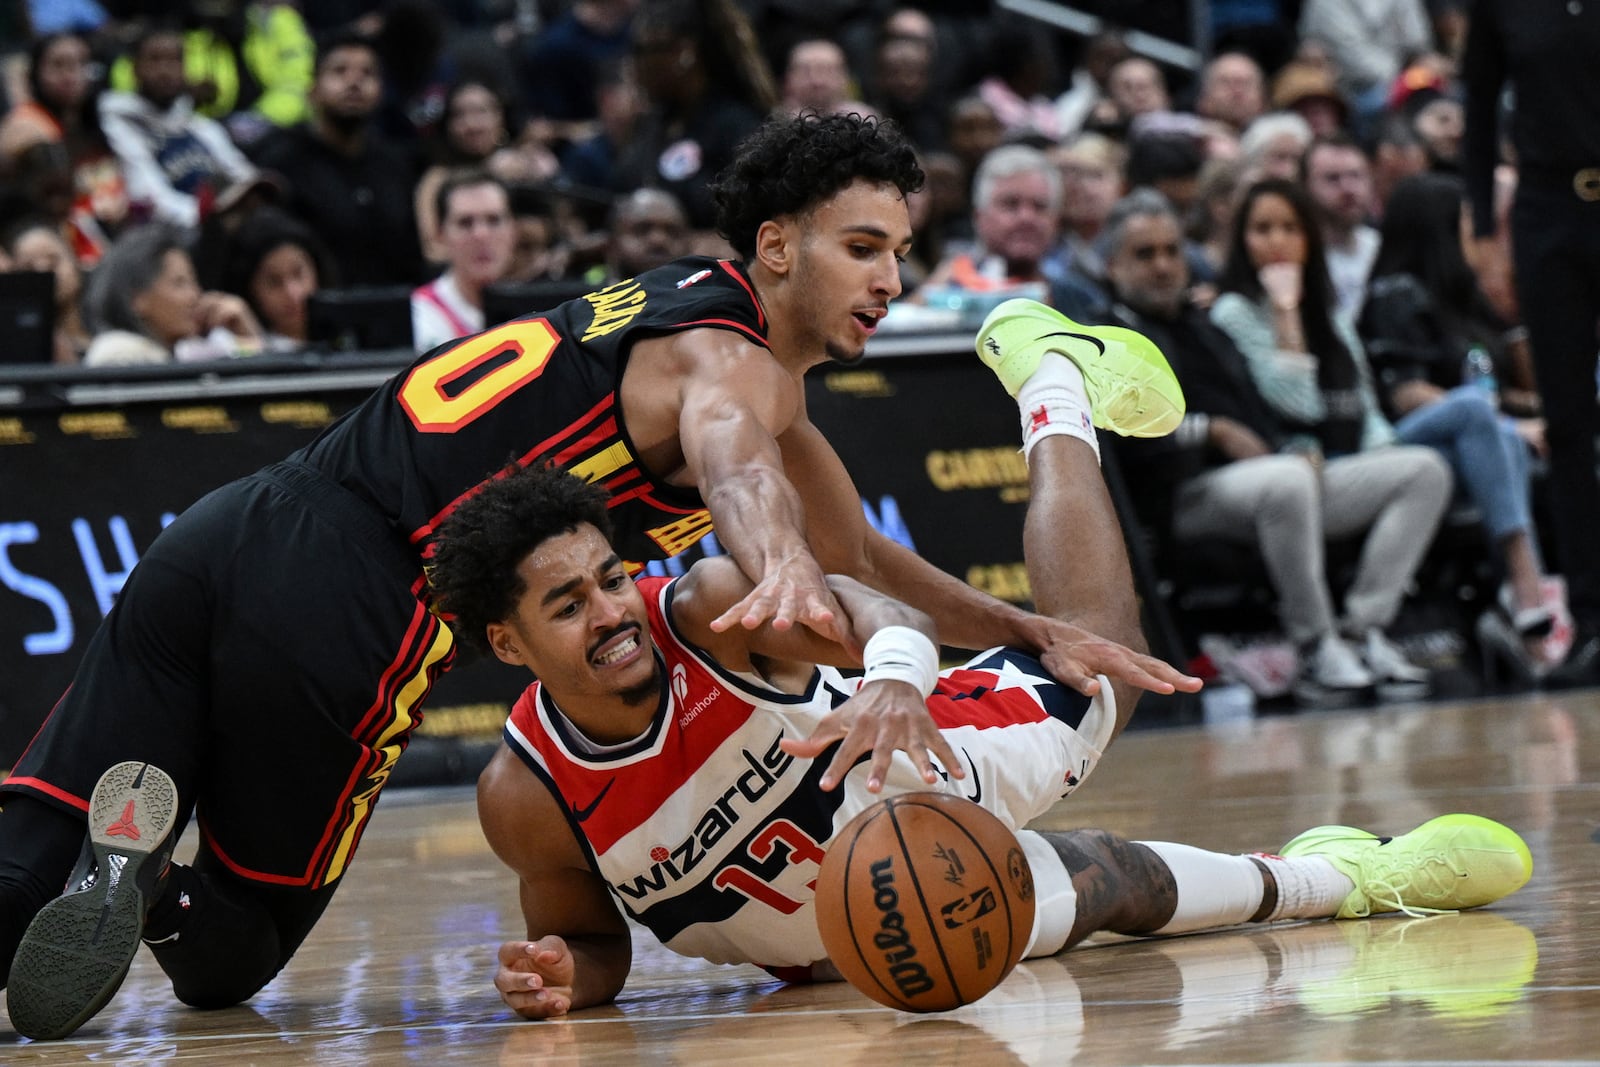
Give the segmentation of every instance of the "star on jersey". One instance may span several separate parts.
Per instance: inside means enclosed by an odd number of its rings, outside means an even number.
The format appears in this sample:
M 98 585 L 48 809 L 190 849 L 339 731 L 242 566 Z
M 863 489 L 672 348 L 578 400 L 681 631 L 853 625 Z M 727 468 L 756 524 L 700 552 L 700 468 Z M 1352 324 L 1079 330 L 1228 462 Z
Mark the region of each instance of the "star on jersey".
M 1000 692 L 1010 689 L 1026 689 L 1041 707 L 1045 706 L 1045 698 L 1041 688 L 1057 686 L 1055 679 L 1045 673 L 1035 674 L 1003 654 L 978 665 L 974 665 L 971 669 L 979 672 L 993 674 L 996 679 L 991 691 Z

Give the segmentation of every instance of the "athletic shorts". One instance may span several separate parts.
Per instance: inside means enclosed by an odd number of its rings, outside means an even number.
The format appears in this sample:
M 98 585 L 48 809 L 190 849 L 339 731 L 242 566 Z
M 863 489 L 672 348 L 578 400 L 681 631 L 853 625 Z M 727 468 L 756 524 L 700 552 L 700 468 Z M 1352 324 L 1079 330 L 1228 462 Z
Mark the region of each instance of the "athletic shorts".
M 316 888 L 335 882 L 347 868 L 381 789 L 421 718 L 422 699 L 452 659 L 453 636 L 418 597 L 422 583 L 418 556 L 373 508 L 303 463 L 281 463 L 214 491 L 178 517 L 133 570 L 110 614 L 92 638 L 72 683 L 0 790 L 30 792 L 60 806 L 82 811 L 100 773 L 119 760 L 147 760 L 174 776 L 185 814 L 193 804 L 205 839 L 229 871 L 247 879 L 282 886 Z

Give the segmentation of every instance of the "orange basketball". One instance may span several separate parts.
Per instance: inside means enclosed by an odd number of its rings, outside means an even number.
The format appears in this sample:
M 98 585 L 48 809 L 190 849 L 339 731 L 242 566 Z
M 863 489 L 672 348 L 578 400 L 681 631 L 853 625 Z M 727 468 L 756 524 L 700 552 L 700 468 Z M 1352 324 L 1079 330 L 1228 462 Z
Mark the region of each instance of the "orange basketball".
M 1018 840 L 998 818 L 967 799 L 921 791 L 885 799 L 858 814 L 834 838 L 821 865 L 816 886 L 816 912 L 821 938 L 835 966 L 856 988 L 881 1004 L 911 1012 L 943 1011 L 975 1001 L 993 989 L 1016 965 L 1026 948 L 1035 915 L 1035 900 L 1031 872 Z

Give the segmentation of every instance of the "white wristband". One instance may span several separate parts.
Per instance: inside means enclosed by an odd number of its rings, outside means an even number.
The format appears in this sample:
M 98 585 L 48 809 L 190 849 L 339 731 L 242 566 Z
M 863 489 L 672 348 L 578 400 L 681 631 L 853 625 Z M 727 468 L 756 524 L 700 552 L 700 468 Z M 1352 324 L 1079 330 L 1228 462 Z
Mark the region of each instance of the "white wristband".
M 883 679 L 905 681 L 917 687 L 924 697 L 932 693 L 938 678 L 938 654 L 936 646 L 924 633 L 906 626 L 895 625 L 879 629 L 866 643 L 862 660 L 866 668 L 863 683 Z

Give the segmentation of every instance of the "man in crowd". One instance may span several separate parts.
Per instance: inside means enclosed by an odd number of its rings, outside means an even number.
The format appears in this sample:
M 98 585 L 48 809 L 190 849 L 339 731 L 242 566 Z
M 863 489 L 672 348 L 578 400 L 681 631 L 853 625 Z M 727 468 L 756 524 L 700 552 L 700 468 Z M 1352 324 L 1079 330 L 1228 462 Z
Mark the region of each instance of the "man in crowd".
M 415 289 L 411 298 L 413 341 L 419 353 L 442 343 L 482 330 L 485 326 L 484 289 L 505 276 L 512 259 L 514 234 L 509 192 L 502 182 L 483 171 L 470 171 L 449 176 L 439 187 L 436 196 L 440 238 L 446 253 L 447 269 L 437 278 Z
M 221 124 L 195 113 L 194 104 L 186 90 L 182 34 L 174 28 L 158 25 L 143 32 L 131 48 L 135 92 L 105 92 L 99 103 L 101 123 L 110 146 L 122 163 L 131 204 L 148 212 L 151 219 L 184 228 L 195 228 L 201 219 L 203 205 L 232 185 L 255 177 L 255 168 L 234 144 Z
M 413 191 L 418 177 L 413 161 L 378 135 L 371 123 L 381 101 L 382 83 L 377 51 L 369 41 L 354 34 L 332 37 L 319 50 L 311 94 L 313 121 L 272 135 L 263 142 L 256 155 L 261 166 L 280 175 L 288 189 L 286 206 L 313 227 L 328 247 L 336 264 L 339 286 L 412 285 L 424 274 L 414 215 Z
M 1364 301 L 1367 279 L 1381 243 L 1377 230 L 1367 222 L 1373 213 L 1373 186 L 1370 162 L 1364 150 L 1346 134 L 1336 134 L 1315 139 L 1305 152 L 1302 164 L 1305 185 L 1313 201 L 1324 237 L 1328 270 L 1337 297 L 1337 311 L 1354 323 Z

